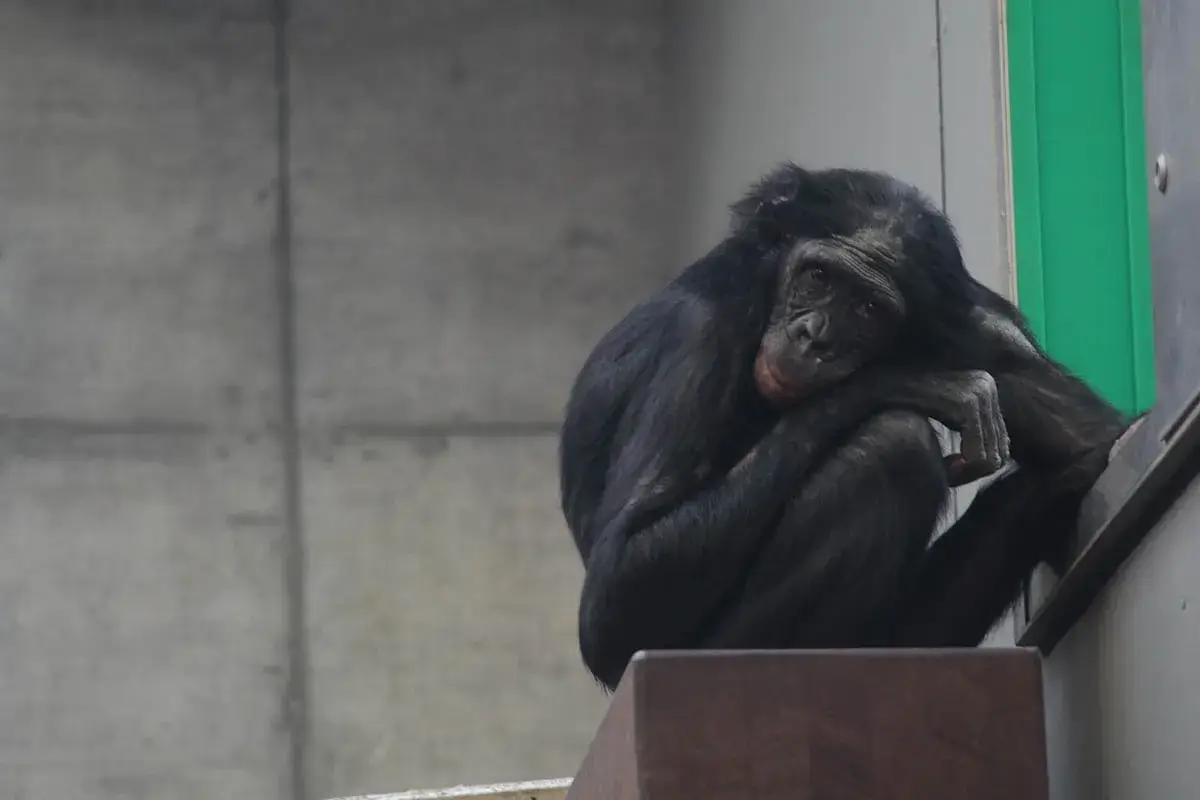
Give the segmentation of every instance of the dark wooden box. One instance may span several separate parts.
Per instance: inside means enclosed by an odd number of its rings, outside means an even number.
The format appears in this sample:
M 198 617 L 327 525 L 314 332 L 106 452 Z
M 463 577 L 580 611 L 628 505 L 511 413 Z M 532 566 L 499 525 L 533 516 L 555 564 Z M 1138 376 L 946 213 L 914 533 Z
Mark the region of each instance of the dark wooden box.
M 1033 650 L 1015 649 L 647 653 L 634 657 L 567 795 L 572 800 L 1047 800 L 1048 790 L 1040 656 Z

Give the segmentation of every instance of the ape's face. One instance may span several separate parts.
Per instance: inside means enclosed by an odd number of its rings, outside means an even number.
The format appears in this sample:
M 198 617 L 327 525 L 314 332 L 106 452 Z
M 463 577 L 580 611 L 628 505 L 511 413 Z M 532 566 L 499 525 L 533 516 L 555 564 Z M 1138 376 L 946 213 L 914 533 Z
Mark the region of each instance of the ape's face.
M 801 241 L 788 253 L 782 268 L 771 321 L 762 340 L 753 371 L 759 392 L 777 407 L 795 402 L 849 375 L 893 342 L 905 317 L 905 301 L 891 275 L 902 257 L 900 243 L 885 232 L 863 229 L 850 236 Z

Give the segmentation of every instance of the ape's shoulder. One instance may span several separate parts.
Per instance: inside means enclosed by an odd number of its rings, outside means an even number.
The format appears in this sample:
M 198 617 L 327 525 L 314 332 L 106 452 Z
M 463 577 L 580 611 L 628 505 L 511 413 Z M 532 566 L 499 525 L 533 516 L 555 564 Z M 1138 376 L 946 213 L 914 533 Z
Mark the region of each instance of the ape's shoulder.
M 670 351 L 702 348 L 706 342 L 717 342 L 721 337 L 721 320 L 714 302 L 674 287 L 668 287 L 631 309 L 627 315 L 602 336 L 587 360 L 587 367 L 591 369 L 607 365 L 655 362 L 664 354 Z
M 682 344 L 689 346 L 698 346 L 720 334 L 725 321 L 719 313 L 718 306 L 714 299 L 688 292 L 680 291 L 666 295 L 664 305 L 665 317 L 671 327 L 673 336 Z

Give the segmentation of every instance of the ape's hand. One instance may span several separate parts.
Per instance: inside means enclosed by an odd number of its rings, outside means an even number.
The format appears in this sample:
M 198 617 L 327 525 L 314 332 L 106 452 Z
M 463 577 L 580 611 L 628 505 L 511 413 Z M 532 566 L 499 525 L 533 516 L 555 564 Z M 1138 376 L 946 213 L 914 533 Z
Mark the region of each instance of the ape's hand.
M 896 404 L 927 415 L 962 435 L 961 452 L 947 457 L 946 463 L 951 485 L 958 486 L 980 479 L 1001 469 L 1010 458 L 1010 443 L 1006 423 L 1002 413 L 997 386 L 991 374 L 981 370 L 916 375 L 897 373 L 879 375 L 876 379 L 892 385 L 881 389 L 881 396 Z
M 946 463 L 949 481 L 952 486 L 960 486 L 985 477 L 1001 469 L 1009 459 L 1010 443 L 995 381 L 989 373 L 982 371 L 971 371 L 935 377 L 930 383 L 929 390 L 948 403 L 948 408 L 958 407 L 958 419 L 936 419 L 962 434 L 960 452 L 947 457 Z M 941 416 L 954 417 L 952 412 Z

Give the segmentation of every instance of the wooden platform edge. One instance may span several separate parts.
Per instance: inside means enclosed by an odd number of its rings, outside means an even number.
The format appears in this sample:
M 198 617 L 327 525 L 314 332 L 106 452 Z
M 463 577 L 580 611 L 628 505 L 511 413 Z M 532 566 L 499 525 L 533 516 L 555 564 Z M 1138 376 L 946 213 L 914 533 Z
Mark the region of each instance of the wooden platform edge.
M 462 785 L 440 789 L 412 790 L 398 793 L 359 795 L 335 798 L 329 800 L 563 800 L 572 782 L 571 778 L 560 778 L 523 782 L 482 785 Z
M 947 798 L 962 790 L 1041 800 L 1048 797 L 1042 659 L 1036 648 L 965 648 L 741 651 L 653 651 L 636 654 L 618 687 L 567 794 L 567 800 L 642 800 L 652 797 L 681 800 L 702 795 L 799 800 L 832 796 L 874 796 L 881 786 L 897 786 L 915 796 Z M 933 753 L 937 769 L 924 767 Z

